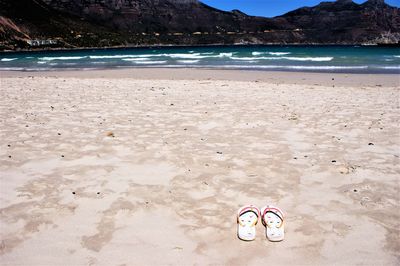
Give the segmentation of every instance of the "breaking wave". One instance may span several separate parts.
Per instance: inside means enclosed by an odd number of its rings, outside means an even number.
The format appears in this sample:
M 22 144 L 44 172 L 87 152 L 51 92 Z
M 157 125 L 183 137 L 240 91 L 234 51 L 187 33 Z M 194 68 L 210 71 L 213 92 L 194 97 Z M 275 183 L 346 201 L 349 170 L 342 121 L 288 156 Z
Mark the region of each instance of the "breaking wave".
M 302 61 L 316 61 L 318 62 L 329 61 L 333 60 L 333 57 L 230 57 L 231 59 L 236 60 L 283 60 Z
M 134 61 L 135 64 L 164 64 L 168 61 Z
M 279 56 L 280 55 L 287 55 L 292 53 L 290 52 L 261 52 L 255 51 L 257 52 L 252 52 L 252 55 L 257 56 L 266 54 Z
M 41 57 L 37 59 L 44 61 L 63 60 L 78 60 L 86 58 L 86 56 L 70 56 L 68 57 Z
M 185 64 L 194 64 L 199 62 L 201 60 L 179 60 L 176 62 L 180 63 Z
M 4 62 L 8 62 L 13 61 L 19 59 L 17 58 L 2 58 L 0 61 Z

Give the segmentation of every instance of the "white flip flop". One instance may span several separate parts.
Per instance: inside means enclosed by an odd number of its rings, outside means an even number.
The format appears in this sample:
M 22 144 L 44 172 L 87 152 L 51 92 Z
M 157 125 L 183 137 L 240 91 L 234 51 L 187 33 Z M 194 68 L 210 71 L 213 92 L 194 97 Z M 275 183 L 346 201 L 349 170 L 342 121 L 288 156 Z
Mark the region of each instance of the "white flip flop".
M 284 214 L 282 210 L 277 207 L 270 205 L 266 205 L 268 206 L 263 207 L 261 211 L 261 219 L 263 224 L 266 228 L 266 236 L 270 241 L 275 242 L 282 241 L 284 238 Z
M 246 241 L 251 241 L 255 239 L 256 235 L 255 225 L 258 223 L 259 215 L 260 217 L 260 212 L 258 208 L 253 205 L 246 205 L 239 209 L 237 215 L 237 235 L 239 239 Z

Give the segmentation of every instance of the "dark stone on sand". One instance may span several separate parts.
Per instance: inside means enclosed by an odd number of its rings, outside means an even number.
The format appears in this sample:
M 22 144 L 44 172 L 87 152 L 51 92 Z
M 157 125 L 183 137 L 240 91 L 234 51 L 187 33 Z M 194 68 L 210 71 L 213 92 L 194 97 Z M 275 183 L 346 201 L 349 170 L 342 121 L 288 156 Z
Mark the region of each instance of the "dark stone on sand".
M 222 152 L 217 151 L 216 153 L 218 154 L 222 154 Z
M 359 190 L 355 189 L 352 191 L 356 192 Z
M 58 133 L 58 135 L 61 135 L 61 133 Z
M 12 156 L 10 155 L 7 157 L 12 158 Z
M 369 146 L 370 144 L 370 146 L 375 144 L 373 143 L 368 143 Z
M 73 192 L 71 193 L 75 195 L 76 193 L 77 192 Z
M 64 158 L 64 155 L 62 155 L 60 156 Z
M 101 192 L 97 192 L 97 195 L 101 194 L 99 193 Z
M 330 162 L 335 163 L 336 163 L 336 160 L 333 160 Z

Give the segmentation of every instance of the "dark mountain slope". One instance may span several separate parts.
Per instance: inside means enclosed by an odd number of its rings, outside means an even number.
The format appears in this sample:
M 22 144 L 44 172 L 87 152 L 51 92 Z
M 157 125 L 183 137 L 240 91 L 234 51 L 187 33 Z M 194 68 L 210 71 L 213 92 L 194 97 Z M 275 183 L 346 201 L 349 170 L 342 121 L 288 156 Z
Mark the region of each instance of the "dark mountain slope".
M 370 0 L 360 5 L 348 0 L 339 0 L 335 2 L 324 2 L 314 7 L 304 7 L 273 19 L 249 16 L 239 11 L 225 12 L 208 6 L 196 0 L 0 0 L 0 45 L 5 49 L 11 49 L 49 46 L 66 47 L 96 47 L 125 45 L 163 45 L 167 44 L 192 45 L 204 44 L 273 43 L 283 44 L 288 43 L 358 43 L 373 42 L 383 34 L 390 35 L 390 41 L 397 41 L 400 30 L 399 8 L 389 6 L 382 0 Z
M 314 7 L 307 7 L 298 9 L 279 17 L 282 21 L 282 25 L 292 25 L 304 31 L 305 40 L 312 40 L 317 43 L 347 43 L 361 43 L 373 40 L 384 33 L 391 32 L 400 32 L 400 14 L 399 9 L 385 4 L 383 0 L 369 0 L 363 4 L 359 5 L 349 0 L 340 0 L 336 2 L 324 2 Z
M 148 33 L 155 32 L 159 33 L 176 32 L 191 32 L 195 31 L 206 32 L 210 32 L 263 29 L 268 23 L 268 19 L 251 17 L 228 12 L 224 12 L 210 7 L 195 0 L 115 0 L 104 1 L 76 0 L 65 1 L 60 0 L 43 0 L 50 6 L 57 10 L 63 11 L 67 10 L 71 13 L 102 24 L 106 23 L 113 28 L 120 30 L 134 32 L 144 32 Z

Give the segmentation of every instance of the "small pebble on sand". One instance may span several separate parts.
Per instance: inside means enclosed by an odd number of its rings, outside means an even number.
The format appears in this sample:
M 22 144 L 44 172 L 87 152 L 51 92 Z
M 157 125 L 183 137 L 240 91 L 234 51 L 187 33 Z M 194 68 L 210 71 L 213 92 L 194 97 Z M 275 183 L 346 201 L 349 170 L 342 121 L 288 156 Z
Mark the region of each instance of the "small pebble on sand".
M 339 172 L 342 174 L 348 174 L 349 172 L 349 168 L 344 166 L 343 166 L 339 168 Z

